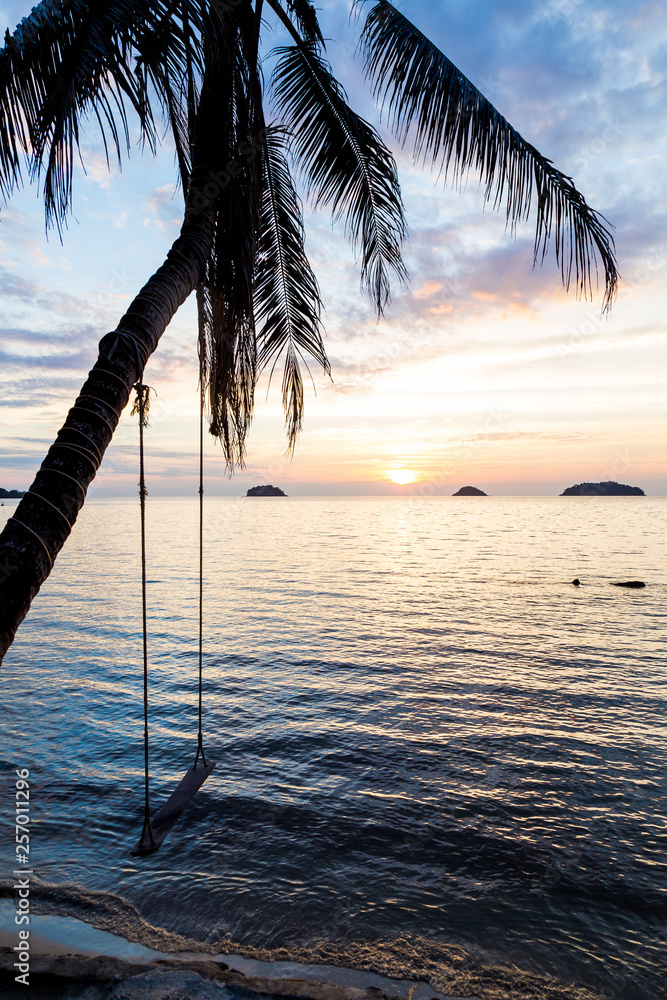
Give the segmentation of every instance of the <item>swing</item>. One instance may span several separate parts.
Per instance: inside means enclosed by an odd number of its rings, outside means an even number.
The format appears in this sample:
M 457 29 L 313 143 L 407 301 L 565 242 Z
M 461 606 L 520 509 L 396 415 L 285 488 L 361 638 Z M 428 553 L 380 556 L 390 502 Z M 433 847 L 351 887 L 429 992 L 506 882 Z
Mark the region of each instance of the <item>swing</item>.
M 169 798 L 153 817 L 151 813 L 149 785 L 148 696 L 147 596 L 146 587 L 145 504 L 147 493 L 145 483 L 143 431 L 147 423 L 150 388 L 139 381 L 134 387 L 137 394 L 132 413 L 139 415 L 140 459 L 140 474 L 139 487 L 141 518 L 141 536 L 144 687 L 143 691 L 144 711 L 144 820 L 141 836 L 131 855 L 146 856 L 157 851 L 189 803 L 216 765 L 215 761 L 207 760 L 203 746 L 202 723 L 202 647 L 203 625 L 203 428 L 204 388 L 202 379 L 200 407 L 199 528 L 199 613 L 198 686 L 198 737 L 196 754 L 193 766 L 189 768 Z

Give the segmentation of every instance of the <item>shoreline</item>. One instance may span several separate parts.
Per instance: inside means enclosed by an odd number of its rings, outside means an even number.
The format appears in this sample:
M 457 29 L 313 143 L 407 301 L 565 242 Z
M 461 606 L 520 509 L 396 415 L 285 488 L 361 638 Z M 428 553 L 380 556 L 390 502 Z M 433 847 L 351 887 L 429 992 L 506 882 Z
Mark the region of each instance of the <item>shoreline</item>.
M 73 916 L 34 912 L 30 913 L 30 994 L 33 1000 L 184 1000 L 257 1000 L 265 996 L 301 997 L 305 1000 L 511 1000 L 519 992 L 523 1000 L 600 1000 L 600 995 L 591 988 L 524 973 L 501 965 L 479 967 L 476 971 L 451 968 L 445 989 L 437 989 L 423 979 L 394 977 L 362 969 L 331 964 L 254 958 L 232 952 L 217 952 L 204 946 L 199 950 L 163 950 L 136 942 Z M 0 898 L 0 991 L 9 1000 L 25 996 L 25 985 L 15 982 L 17 928 L 14 923 L 15 904 L 8 897 Z M 158 939 L 163 934 L 154 927 Z M 197 944 L 183 939 L 182 944 Z
M 424 982 L 393 979 L 375 973 L 333 966 L 281 961 L 267 962 L 232 954 L 208 954 L 204 952 L 165 952 L 139 944 L 70 916 L 60 916 L 32 913 L 30 919 L 30 975 L 44 980 L 42 992 L 55 989 L 53 980 L 69 980 L 95 984 L 111 996 L 116 995 L 118 982 L 134 979 L 165 989 L 168 979 L 183 973 L 199 977 L 204 996 L 204 984 L 212 982 L 239 987 L 258 995 L 308 997 L 314 1000 L 460 1000 L 461 995 L 443 994 Z M 12 985 L 17 929 L 12 922 L 14 904 L 2 899 L 0 909 L 0 970 L 6 988 Z M 199 995 L 198 983 L 191 979 L 188 988 L 193 999 Z M 483 1000 L 467 993 L 466 1000 Z M 31 983 L 31 995 L 35 996 L 35 986 Z

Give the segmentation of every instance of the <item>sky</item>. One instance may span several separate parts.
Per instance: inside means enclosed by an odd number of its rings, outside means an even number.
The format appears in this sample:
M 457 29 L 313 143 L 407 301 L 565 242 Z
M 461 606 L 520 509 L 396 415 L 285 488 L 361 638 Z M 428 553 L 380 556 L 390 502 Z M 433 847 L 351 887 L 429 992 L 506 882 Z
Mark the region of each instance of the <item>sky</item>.
M 305 204 L 306 248 L 320 284 L 332 381 L 314 371 L 314 386 L 306 382 L 305 424 L 293 458 L 287 457 L 279 378 L 259 386 L 245 469 L 228 476 L 220 447 L 211 438 L 206 445 L 207 491 L 214 495 L 240 495 L 251 485 L 273 483 L 291 495 L 346 494 L 448 495 L 469 484 L 493 495 L 555 495 L 574 482 L 612 480 L 640 486 L 650 495 L 667 494 L 664 393 L 667 268 L 667 128 L 667 8 L 658 0 L 414 0 L 396 5 L 473 81 L 522 135 L 573 179 L 589 203 L 613 224 L 622 283 L 610 317 L 601 316 L 602 294 L 583 302 L 563 289 L 553 253 L 541 268 L 532 269 L 533 222 L 512 233 L 484 201 L 474 175 L 458 190 L 419 165 L 379 126 L 397 159 L 409 227 L 405 258 L 410 277 L 408 288 L 394 287 L 391 305 L 380 322 L 360 289 L 359 268 L 340 228 Z M 115 327 L 130 301 L 163 259 L 178 233 L 181 210 L 173 150 L 166 142 L 155 157 L 136 148 L 121 170 L 108 171 L 98 131 L 90 125 L 81 139 L 84 168 L 76 169 L 72 217 L 62 239 L 45 231 L 39 187 L 28 186 L 0 208 L 0 487 L 26 490 L 96 357 L 99 337 Z M 195 495 L 198 441 L 195 309 L 190 299 L 171 322 L 143 378 L 157 390 L 147 437 L 149 491 L 156 495 Z M 359 29 L 349 18 L 349 2 L 320 3 L 330 60 L 356 111 L 378 126 L 380 119 L 354 52 Z M 137 492 L 137 427 L 127 408 L 89 495 L 103 497 Z M 30 4 L 0 0 L 1 27 L 13 29 Z M 267 48 L 266 75 L 270 74 L 269 46 L 284 41 L 276 29 Z

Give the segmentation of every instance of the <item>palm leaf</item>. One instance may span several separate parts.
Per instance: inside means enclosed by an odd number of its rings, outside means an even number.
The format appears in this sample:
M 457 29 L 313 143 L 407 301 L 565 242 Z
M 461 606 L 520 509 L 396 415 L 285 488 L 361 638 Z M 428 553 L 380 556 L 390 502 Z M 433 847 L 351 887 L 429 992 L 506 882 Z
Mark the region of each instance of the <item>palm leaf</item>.
M 253 307 L 253 280 L 261 203 L 262 145 L 258 138 L 262 131 L 261 90 L 254 54 L 254 16 L 248 4 L 223 17 L 212 17 L 206 28 L 206 68 L 197 115 L 195 154 L 199 161 L 210 165 L 210 190 L 217 212 L 216 231 L 203 282 L 198 294 L 200 321 L 200 347 L 204 382 L 208 386 L 211 433 L 221 441 L 229 468 L 243 463 L 246 436 L 252 417 L 256 370 L 256 346 Z
M 286 136 L 277 130 L 268 130 L 265 138 L 264 181 L 259 243 L 255 273 L 255 319 L 260 329 L 258 333 L 258 369 L 262 369 L 284 357 L 282 395 L 286 418 L 289 451 L 293 451 L 298 434 L 302 427 L 303 405 L 303 386 L 299 362 L 309 356 L 316 360 L 329 375 L 330 369 L 322 340 L 320 319 L 321 303 L 317 282 L 305 252 L 303 224 L 300 205 L 292 182 L 286 158 Z
M 272 80 L 277 106 L 294 135 L 292 150 L 306 178 L 314 204 L 330 205 L 335 219 L 342 218 L 354 247 L 360 251 L 362 287 L 367 288 L 380 315 L 390 297 L 390 272 L 394 273 L 402 283 L 407 279 L 400 248 L 406 232 L 402 202 L 394 159 L 375 130 L 348 107 L 344 92 L 333 76 L 328 65 L 319 55 L 303 46 L 290 46 L 277 49 L 279 57 Z
M 98 0 L 91 2 L 72 0 L 65 5 L 43 0 L 6 40 L 0 55 L 0 191 L 6 198 L 21 180 L 21 163 L 26 160 L 32 176 L 44 175 L 44 193 L 47 222 L 61 225 L 70 206 L 74 157 L 78 150 L 81 124 L 90 115 L 98 122 L 108 156 L 112 149 L 120 161 L 122 150 L 130 147 L 128 116 L 130 109 L 137 114 L 143 138 L 154 148 L 157 138 L 145 73 L 135 71 L 134 62 L 144 48 L 155 50 L 155 38 L 160 38 L 161 73 L 154 78 L 160 94 L 160 78 L 174 79 L 185 74 L 186 64 L 182 27 L 174 15 L 174 6 L 162 0 Z M 183 0 L 179 7 L 188 6 L 195 21 L 199 5 Z
M 528 217 L 534 204 L 537 214 L 533 262 L 543 261 L 552 237 L 565 288 L 573 281 L 579 295 L 592 295 L 592 272 L 600 258 L 605 271 L 604 311 L 609 309 L 616 293 L 618 279 L 613 240 L 603 217 L 591 209 L 572 181 L 526 141 L 432 42 L 386 0 L 374 1 L 365 22 L 361 37 L 365 71 L 372 82 L 374 95 L 387 110 L 392 131 L 403 143 L 413 127 L 415 157 L 430 160 L 445 173 L 459 179 L 475 169 L 485 184 L 484 197 L 497 209 L 504 205 L 508 224 L 512 227 Z
M 287 9 L 299 28 L 300 36 L 311 48 L 316 49 L 320 47 L 325 48 L 325 45 L 314 6 L 307 0 L 284 0 L 283 6 Z M 269 0 L 269 4 L 280 16 L 280 5 L 274 0 Z
M 149 94 L 151 84 L 159 99 L 175 144 L 182 189 L 186 193 L 192 165 L 191 148 L 194 132 L 203 68 L 203 19 L 191 10 L 193 4 L 186 2 L 177 5 L 178 22 L 171 9 L 156 25 L 151 25 L 138 36 L 136 47 L 138 52 L 135 73 L 144 75 L 143 91 Z

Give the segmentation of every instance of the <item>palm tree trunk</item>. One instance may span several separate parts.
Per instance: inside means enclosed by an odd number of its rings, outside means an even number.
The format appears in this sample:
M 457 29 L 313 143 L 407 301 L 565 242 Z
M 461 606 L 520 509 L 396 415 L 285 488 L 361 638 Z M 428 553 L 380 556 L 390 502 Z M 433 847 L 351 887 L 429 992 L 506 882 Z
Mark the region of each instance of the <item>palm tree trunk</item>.
M 0 535 L 0 662 L 67 538 L 85 499 L 86 491 L 97 472 L 135 382 L 141 378 L 145 364 L 177 309 L 201 281 L 213 238 L 215 219 L 214 203 L 201 192 L 206 182 L 206 168 L 198 169 L 190 184 L 183 227 L 163 264 L 136 296 L 116 330 L 101 339 L 99 356 L 33 482 Z

